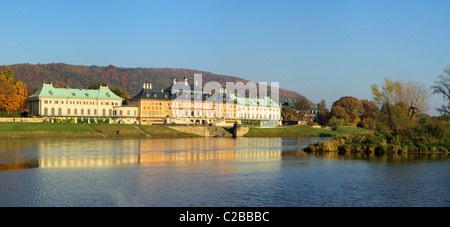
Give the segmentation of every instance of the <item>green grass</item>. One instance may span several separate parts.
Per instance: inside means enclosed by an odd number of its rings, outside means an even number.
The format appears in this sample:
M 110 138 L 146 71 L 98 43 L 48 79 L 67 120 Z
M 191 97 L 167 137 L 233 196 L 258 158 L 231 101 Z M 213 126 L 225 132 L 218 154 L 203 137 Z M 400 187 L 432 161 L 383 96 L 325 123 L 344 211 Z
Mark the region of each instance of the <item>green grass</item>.
M 139 125 L 140 128 L 148 134 L 152 136 L 153 137 L 199 137 L 198 135 L 177 131 L 162 125 Z
M 135 125 L 115 124 L 106 124 L 108 125 L 99 124 L 97 125 L 95 124 L 88 125 L 97 132 L 107 137 L 138 137 L 145 136 L 145 134 L 140 131 Z
M 162 125 L 136 125 L 114 124 L 81 124 L 59 123 L 37 123 L 11 122 L 3 123 L 0 123 L 0 138 L 38 138 L 73 137 L 95 137 L 99 138 L 106 137 L 163 137 L 167 138 L 172 137 L 197 137 L 199 136 L 187 133 L 179 132 Z
M 335 132 L 330 130 L 314 128 L 307 126 L 279 126 L 275 128 L 264 128 L 250 127 L 249 132 L 244 136 L 249 137 L 322 137 L 335 136 L 338 134 Z
M 48 123 L 21 123 L 17 122 L 13 123 L 7 122 L 2 122 L 0 125 L 0 138 L 29 138 L 52 137 L 93 137 L 100 136 L 92 130 L 88 125 L 62 123 L 58 124 Z
M 162 125 L 135 125 L 113 124 L 81 124 L 59 123 L 32 123 L 12 122 L 10 123 L 0 123 L 0 138 L 34 138 L 57 137 L 159 137 L 166 138 L 189 137 L 199 137 L 196 135 L 177 131 Z M 348 128 L 342 127 L 335 131 L 317 128 L 313 128 L 308 126 L 281 126 L 274 128 L 268 128 L 250 127 L 249 132 L 244 136 L 249 137 L 316 137 L 348 135 L 357 135 L 369 132 L 369 130 L 358 128 Z
M 336 131 L 338 135 L 350 136 L 364 134 L 370 133 L 370 130 L 359 127 L 339 127 Z

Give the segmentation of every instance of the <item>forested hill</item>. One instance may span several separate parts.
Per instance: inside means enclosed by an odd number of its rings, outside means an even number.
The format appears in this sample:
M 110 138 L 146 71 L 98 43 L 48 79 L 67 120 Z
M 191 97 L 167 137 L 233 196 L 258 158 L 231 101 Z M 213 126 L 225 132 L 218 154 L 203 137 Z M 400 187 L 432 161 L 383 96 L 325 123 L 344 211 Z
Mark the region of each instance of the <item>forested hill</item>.
M 175 77 L 178 81 L 182 81 L 185 76 L 185 74 L 191 84 L 193 80 L 194 73 L 201 73 L 203 77 L 203 85 L 210 81 L 218 81 L 224 88 L 226 82 L 242 82 L 246 84 L 248 80 L 236 77 L 218 75 L 213 73 L 186 69 L 164 68 L 121 68 L 110 65 L 106 67 L 98 66 L 91 66 L 73 65 L 61 63 L 53 63 L 51 64 L 39 64 L 35 65 L 29 64 L 20 64 L 5 66 L 0 66 L 0 70 L 4 70 L 5 67 L 9 67 L 13 70 L 15 78 L 24 82 L 27 86 L 30 94 L 40 87 L 43 81 L 47 82 L 52 81 L 55 87 L 61 87 L 68 86 L 74 88 L 84 88 L 92 83 L 105 82 L 111 87 L 120 87 L 126 91 L 130 97 L 139 92 L 142 87 L 142 83 L 151 79 L 154 89 L 159 89 L 166 88 L 172 84 Z M 280 88 L 280 101 L 282 102 L 286 99 L 295 99 L 302 96 L 296 92 L 286 90 Z M 269 86 L 271 81 L 267 81 Z

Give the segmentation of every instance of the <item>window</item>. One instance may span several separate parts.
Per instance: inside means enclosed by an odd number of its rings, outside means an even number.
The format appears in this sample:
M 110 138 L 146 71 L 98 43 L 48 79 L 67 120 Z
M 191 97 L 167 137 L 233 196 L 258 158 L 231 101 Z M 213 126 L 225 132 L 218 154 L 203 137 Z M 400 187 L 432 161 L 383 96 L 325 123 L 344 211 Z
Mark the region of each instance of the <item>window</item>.
M 77 115 L 78 114 L 77 111 L 78 113 L 77 109 L 74 109 L 74 115 Z
M 67 115 L 70 115 L 71 113 L 71 109 L 69 109 L 71 108 L 67 109 Z
M 48 108 L 46 108 L 48 107 L 44 108 L 44 116 L 47 116 L 48 114 Z

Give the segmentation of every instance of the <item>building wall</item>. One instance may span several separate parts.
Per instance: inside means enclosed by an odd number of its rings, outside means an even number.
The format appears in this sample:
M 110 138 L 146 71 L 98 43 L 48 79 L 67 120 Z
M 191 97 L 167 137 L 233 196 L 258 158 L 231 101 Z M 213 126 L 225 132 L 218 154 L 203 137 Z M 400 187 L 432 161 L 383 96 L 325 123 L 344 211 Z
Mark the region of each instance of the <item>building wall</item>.
M 40 97 L 37 99 L 30 100 L 30 111 L 33 115 L 37 116 L 66 117 L 113 117 L 113 107 L 123 105 L 121 100 L 93 99 L 69 98 L 50 98 Z

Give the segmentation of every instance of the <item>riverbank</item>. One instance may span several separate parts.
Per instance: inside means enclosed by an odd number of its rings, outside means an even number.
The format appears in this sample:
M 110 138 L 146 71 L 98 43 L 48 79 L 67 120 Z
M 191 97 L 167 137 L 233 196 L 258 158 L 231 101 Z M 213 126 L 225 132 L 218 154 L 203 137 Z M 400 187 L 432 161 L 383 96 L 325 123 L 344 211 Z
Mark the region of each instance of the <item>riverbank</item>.
M 341 127 L 335 131 L 319 128 L 315 128 L 308 126 L 279 126 L 275 128 L 268 128 L 250 127 L 249 132 L 244 137 L 326 137 L 349 136 L 358 135 L 363 134 L 370 133 L 370 131 L 366 129 L 353 127 Z
M 14 122 L 0 122 L 0 138 L 14 139 L 17 138 L 95 138 L 119 138 L 123 137 L 162 138 L 180 138 L 199 137 L 196 135 L 177 131 L 161 125 L 141 125 L 107 124 L 82 124 L 60 123 L 36 123 Z
M 162 125 L 137 125 L 115 124 L 84 124 L 62 123 L 40 123 L 18 122 L 0 122 L 0 138 L 52 138 L 56 137 L 71 138 L 105 138 L 128 137 L 157 138 L 178 138 L 201 137 L 201 136 L 179 130 L 175 128 Z M 359 135 L 371 132 L 361 128 L 340 128 L 336 131 L 306 126 L 280 126 L 275 128 L 270 128 L 250 127 L 249 132 L 244 135 L 246 137 L 337 137 Z

